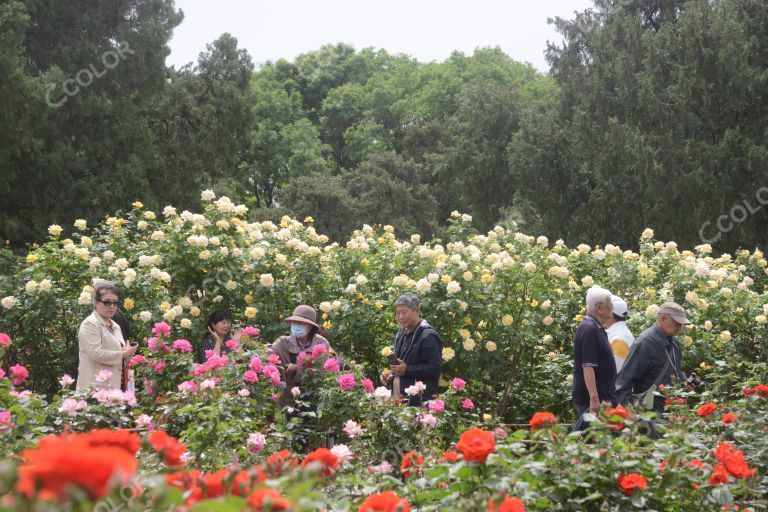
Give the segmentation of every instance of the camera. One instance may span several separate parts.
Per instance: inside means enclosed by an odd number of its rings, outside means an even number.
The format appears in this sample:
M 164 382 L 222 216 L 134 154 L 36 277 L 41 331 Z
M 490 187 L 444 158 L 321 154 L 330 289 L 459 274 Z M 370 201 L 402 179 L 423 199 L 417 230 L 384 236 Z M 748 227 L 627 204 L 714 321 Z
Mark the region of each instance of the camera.
M 691 387 L 697 387 L 701 384 L 697 377 L 695 373 L 691 373 L 685 380 L 685 385 Z

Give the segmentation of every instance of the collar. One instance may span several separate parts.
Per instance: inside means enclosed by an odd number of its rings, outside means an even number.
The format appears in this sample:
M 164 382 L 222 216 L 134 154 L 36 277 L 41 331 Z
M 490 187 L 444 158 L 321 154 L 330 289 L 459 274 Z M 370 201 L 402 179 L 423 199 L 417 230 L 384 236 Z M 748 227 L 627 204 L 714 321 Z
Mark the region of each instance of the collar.
M 588 318 L 592 320 L 601 330 L 605 331 L 605 328 L 603 324 L 597 318 L 592 315 L 588 313 L 586 314 L 586 318 Z

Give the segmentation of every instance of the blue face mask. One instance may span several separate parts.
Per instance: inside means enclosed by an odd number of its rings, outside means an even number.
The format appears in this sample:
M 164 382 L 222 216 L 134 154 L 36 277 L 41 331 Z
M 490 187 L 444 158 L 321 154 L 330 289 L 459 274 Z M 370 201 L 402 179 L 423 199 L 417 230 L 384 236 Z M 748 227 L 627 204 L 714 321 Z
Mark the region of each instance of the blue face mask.
M 290 331 L 292 336 L 296 338 L 301 338 L 307 335 L 309 330 L 307 325 L 296 323 L 292 323 L 290 326 Z

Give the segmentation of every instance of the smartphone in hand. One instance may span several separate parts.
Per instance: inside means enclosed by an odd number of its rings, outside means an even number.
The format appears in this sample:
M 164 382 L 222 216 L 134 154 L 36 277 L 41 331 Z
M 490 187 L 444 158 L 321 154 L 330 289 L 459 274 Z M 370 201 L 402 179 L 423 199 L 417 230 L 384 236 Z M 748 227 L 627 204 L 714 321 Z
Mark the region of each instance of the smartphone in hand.
M 398 364 L 398 360 L 397 356 L 393 353 L 388 356 L 388 363 L 391 365 L 396 365 Z

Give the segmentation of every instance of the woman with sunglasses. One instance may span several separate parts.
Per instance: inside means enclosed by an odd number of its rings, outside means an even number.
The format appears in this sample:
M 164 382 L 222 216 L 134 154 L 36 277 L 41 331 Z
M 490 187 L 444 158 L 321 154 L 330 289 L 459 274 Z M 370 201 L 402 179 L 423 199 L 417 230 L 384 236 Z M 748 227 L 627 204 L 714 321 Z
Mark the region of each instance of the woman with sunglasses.
M 76 386 L 78 390 L 87 388 L 96 383 L 96 376 L 103 370 L 111 371 L 111 377 L 101 385 L 108 387 L 120 389 L 124 363 L 128 361 L 135 354 L 137 346 L 124 341 L 120 327 L 112 318 L 117 310 L 119 299 L 119 289 L 111 282 L 102 280 L 94 283 L 93 298 L 94 311 L 81 323 L 78 334 L 79 346 L 79 356 L 78 377 Z

